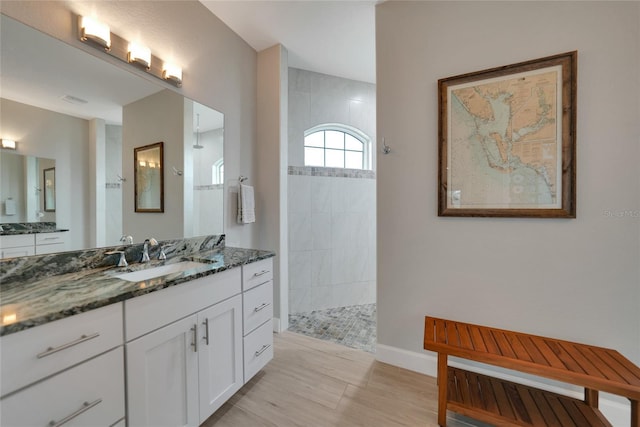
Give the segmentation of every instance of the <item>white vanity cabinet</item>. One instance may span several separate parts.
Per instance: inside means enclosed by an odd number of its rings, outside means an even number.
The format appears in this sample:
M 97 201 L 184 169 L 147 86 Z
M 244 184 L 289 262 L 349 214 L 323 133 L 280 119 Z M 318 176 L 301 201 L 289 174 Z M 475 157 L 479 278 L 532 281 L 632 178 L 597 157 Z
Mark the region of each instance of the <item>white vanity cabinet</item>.
M 125 417 L 124 394 L 124 362 L 122 330 L 122 303 L 117 303 L 5 336 L 0 339 L 2 386 L 2 397 L 0 401 L 0 425 L 7 426 L 64 425 L 112 425 Z
M 13 235 L 8 235 L 0 236 L 0 258 L 10 258 L 23 256 L 40 255 L 65 251 L 67 248 L 68 232 L 53 232 Z
M 25 234 L 23 235 L 6 235 L 0 236 L 0 258 L 11 258 L 25 256 L 35 255 L 34 238 L 32 234 Z
M 273 310 L 273 263 L 271 258 L 243 266 L 243 345 L 244 383 L 246 383 L 273 358 L 273 328 L 272 324 Z
M 40 255 L 66 251 L 67 248 L 68 232 L 53 232 L 49 233 L 39 233 L 35 234 L 35 254 Z
M 173 287 L 125 301 L 127 352 L 128 426 L 197 426 L 203 422 L 243 385 L 241 269 L 232 269 Z

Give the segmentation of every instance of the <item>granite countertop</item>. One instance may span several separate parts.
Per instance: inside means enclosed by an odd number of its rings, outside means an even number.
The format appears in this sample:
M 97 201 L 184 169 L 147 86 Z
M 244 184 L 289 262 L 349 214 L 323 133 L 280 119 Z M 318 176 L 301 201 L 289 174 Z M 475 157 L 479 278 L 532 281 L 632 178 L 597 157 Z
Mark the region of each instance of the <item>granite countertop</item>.
M 0 230 L 0 236 L 11 235 L 19 235 L 32 234 L 47 233 L 62 232 L 66 232 L 70 230 L 66 229 L 59 229 L 35 229 L 13 230 Z
M 105 267 L 82 270 L 65 274 L 44 276 L 25 282 L 3 284 L 1 289 L 0 322 L 0 337 L 56 320 L 142 295 L 236 267 L 272 257 L 276 254 L 270 251 L 225 247 L 192 253 L 187 256 L 176 256 L 165 261 L 153 260 L 146 264 L 133 263 L 126 267 Z M 125 273 L 180 262 L 186 260 L 200 262 L 202 266 L 187 270 L 137 282 L 120 279 L 114 276 Z
M 70 231 L 67 229 L 58 229 L 55 222 L 33 222 L 31 223 L 0 223 L 0 235 L 13 235 L 36 234 L 41 233 L 64 232 Z

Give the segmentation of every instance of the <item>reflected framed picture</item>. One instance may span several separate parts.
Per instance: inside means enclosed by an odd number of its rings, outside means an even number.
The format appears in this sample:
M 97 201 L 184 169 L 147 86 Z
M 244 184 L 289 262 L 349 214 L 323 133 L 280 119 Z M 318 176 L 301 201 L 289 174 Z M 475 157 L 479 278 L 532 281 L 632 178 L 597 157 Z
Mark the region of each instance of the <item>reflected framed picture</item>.
M 56 208 L 55 168 L 48 168 L 43 170 L 44 196 L 44 212 L 55 212 Z
M 438 216 L 572 218 L 576 218 L 576 122 L 577 52 L 573 51 L 548 57 L 438 80 L 439 121 L 438 125 L 439 151 Z
M 145 213 L 152 212 L 164 212 L 164 178 L 163 155 L 163 142 L 160 142 L 135 148 L 134 149 L 134 162 L 135 212 Z

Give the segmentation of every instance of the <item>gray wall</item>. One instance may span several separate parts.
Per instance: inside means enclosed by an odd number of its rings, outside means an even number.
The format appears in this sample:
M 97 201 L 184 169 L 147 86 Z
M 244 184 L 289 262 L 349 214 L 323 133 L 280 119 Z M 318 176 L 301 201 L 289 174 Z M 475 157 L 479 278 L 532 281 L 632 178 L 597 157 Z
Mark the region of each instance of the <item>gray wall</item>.
M 640 170 L 637 163 L 640 157 L 640 4 L 636 2 L 387 2 L 378 5 L 376 18 L 378 95 L 378 133 L 393 149 L 392 155 L 378 158 L 378 340 L 387 356 L 422 354 L 423 317 L 427 314 L 615 348 L 636 363 L 640 363 Z M 577 219 L 564 220 L 548 219 L 444 218 L 437 217 L 437 81 L 441 78 L 574 50 L 578 50 L 577 163 Z

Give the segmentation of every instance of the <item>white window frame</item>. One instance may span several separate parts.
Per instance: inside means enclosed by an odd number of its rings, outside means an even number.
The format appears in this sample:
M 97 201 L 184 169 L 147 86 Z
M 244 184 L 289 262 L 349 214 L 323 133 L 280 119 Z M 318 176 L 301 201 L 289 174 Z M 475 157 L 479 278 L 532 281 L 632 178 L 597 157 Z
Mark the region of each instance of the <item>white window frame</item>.
M 359 141 L 363 144 L 363 166 L 362 170 L 372 170 L 371 141 L 370 137 L 360 130 L 352 126 L 338 123 L 327 123 L 312 127 L 304 132 L 303 145 L 303 158 L 304 156 L 304 148 L 307 147 L 305 144 L 306 137 L 317 132 L 335 131 L 350 135 Z M 304 158 L 304 163 L 307 167 L 306 158 Z M 350 150 L 343 149 L 345 152 Z M 320 147 L 312 147 L 316 149 Z M 326 153 L 327 148 L 324 149 Z

